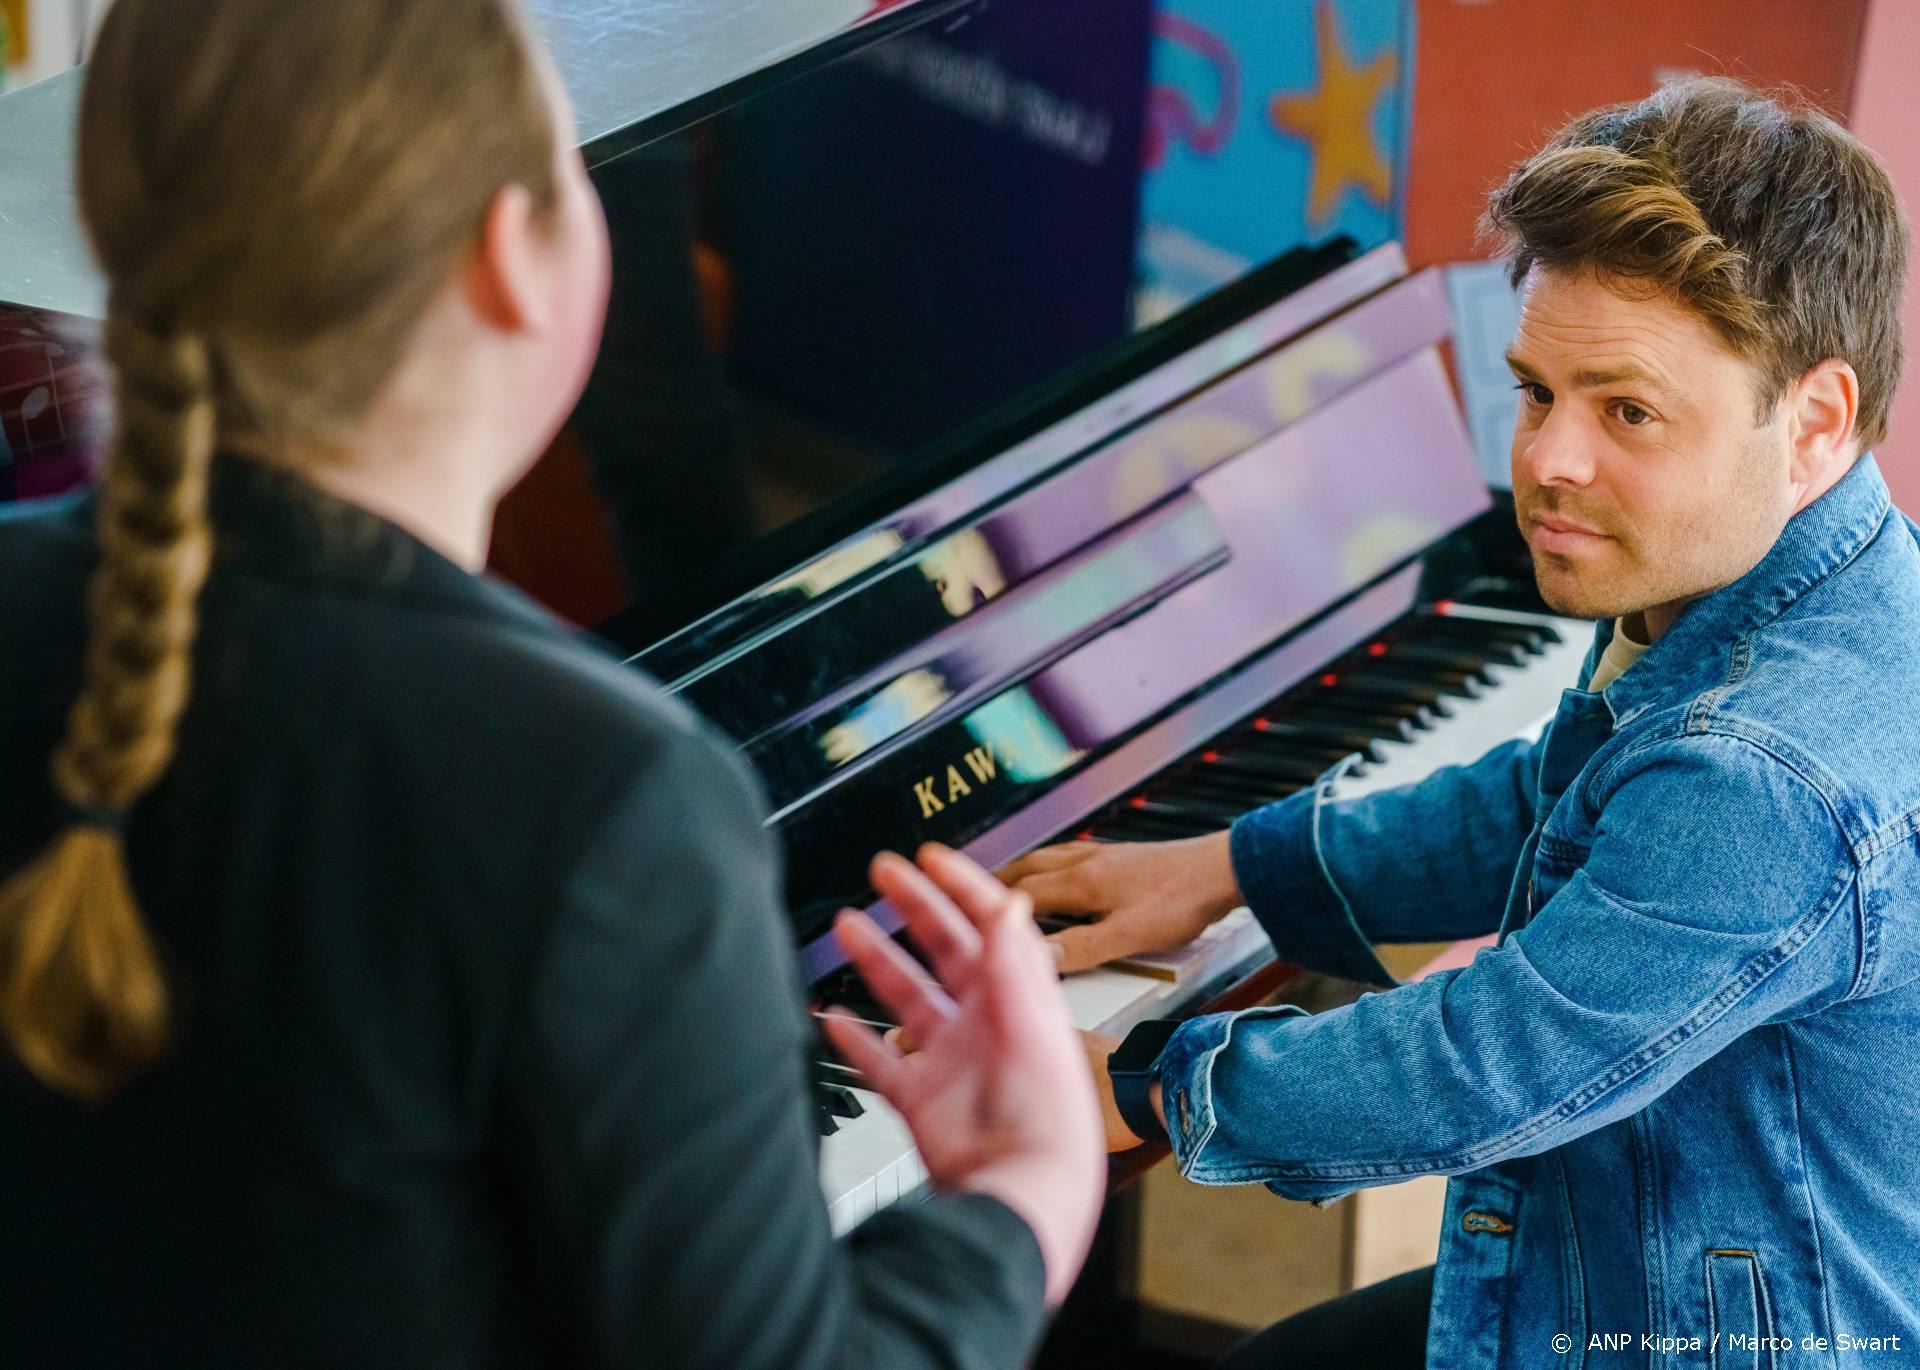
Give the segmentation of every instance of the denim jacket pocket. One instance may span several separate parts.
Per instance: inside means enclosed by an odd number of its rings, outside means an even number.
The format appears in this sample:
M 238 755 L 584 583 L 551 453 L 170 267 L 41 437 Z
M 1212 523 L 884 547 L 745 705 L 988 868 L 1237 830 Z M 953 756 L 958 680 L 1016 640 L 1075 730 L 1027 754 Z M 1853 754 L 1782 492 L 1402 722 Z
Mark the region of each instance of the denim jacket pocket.
M 1591 851 L 1591 844 L 1574 842 L 1550 832 L 1542 832 L 1529 871 L 1525 922 L 1530 922 L 1532 918 L 1586 862 Z
M 1709 1249 L 1705 1254 L 1705 1291 L 1709 1350 L 1708 1363 L 1712 1370 L 1774 1370 L 1773 1334 L 1770 1304 L 1757 1252 L 1738 1249 Z

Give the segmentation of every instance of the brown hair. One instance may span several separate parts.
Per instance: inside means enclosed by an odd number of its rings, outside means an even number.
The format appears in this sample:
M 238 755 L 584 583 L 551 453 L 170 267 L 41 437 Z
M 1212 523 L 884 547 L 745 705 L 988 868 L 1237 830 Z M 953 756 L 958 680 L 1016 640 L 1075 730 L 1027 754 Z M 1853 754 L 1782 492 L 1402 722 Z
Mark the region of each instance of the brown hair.
M 222 444 L 270 455 L 290 437 L 325 438 L 366 411 L 503 185 L 521 183 L 545 206 L 554 198 L 552 120 L 516 0 L 332 0 L 315 5 L 194 0 L 118 0 L 104 23 L 86 76 L 80 116 L 79 185 L 83 221 L 110 288 L 105 348 L 115 373 L 116 420 L 99 496 L 100 563 L 89 592 L 91 630 L 83 688 L 50 769 L 70 820 L 48 850 L 0 887 L 0 1024 L 18 1057 L 44 1084 L 83 1101 L 101 1101 L 164 1049 L 170 1032 L 167 985 L 132 892 L 121 834 L 127 811 L 166 771 L 189 690 L 197 598 L 212 559 L 206 493 L 211 457 Z
M 1861 386 L 1856 432 L 1864 448 L 1883 440 L 1904 357 L 1900 314 L 1907 262 L 1907 226 L 1892 183 L 1872 154 L 1828 116 L 1724 78 L 1698 78 L 1665 86 L 1644 101 L 1599 109 L 1570 122 L 1493 192 L 1481 227 L 1505 249 L 1516 286 L 1534 266 L 1558 272 L 1595 271 L 1617 288 L 1663 294 L 1695 312 L 1761 373 L 1760 416 L 1763 421 L 1786 388 L 1822 360 L 1838 358 L 1852 365 Z

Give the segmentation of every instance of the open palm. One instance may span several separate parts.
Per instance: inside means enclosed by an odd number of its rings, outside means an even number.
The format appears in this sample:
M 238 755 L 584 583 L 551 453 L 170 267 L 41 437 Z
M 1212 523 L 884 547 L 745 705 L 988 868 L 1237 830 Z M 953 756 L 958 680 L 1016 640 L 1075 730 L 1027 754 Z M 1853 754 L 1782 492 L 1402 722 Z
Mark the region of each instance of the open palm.
M 837 1049 L 907 1121 L 935 1189 L 993 1192 L 1029 1220 L 1047 1258 L 1050 1294 L 1061 1295 L 1083 1256 L 1102 1193 L 1104 1139 L 1097 1100 L 1079 1036 L 1070 1025 L 1050 955 L 1032 923 L 1029 904 L 968 859 L 943 847 L 923 850 L 919 868 L 890 853 L 876 858 L 871 872 L 875 887 L 894 907 L 933 967 L 934 979 L 862 913 L 844 912 L 836 928 L 847 954 L 916 1046 L 909 1056 L 847 1016 L 829 1010 L 825 1028 Z

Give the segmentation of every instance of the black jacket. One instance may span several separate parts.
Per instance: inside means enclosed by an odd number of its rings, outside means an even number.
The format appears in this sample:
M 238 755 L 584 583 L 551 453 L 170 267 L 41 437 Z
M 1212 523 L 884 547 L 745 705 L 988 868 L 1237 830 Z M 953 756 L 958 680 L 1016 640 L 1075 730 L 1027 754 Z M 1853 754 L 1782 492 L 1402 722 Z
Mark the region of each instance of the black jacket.
M 8 1059 L 0 1070 L 0 1366 L 39 1367 L 618 1367 L 1015 1366 L 1039 1333 L 1042 1269 L 1031 1231 L 996 1200 L 954 1196 L 884 1213 L 836 1244 L 817 1189 L 804 1007 L 778 898 L 777 856 L 743 765 L 638 675 L 567 633 L 514 591 L 469 575 L 396 527 L 249 462 L 221 459 L 213 493 L 220 554 L 203 602 L 193 695 L 173 769 L 135 811 L 128 838 L 135 890 L 171 974 L 179 1034 L 171 1057 L 98 1112 L 51 1095 Z M 79 684 L 84 583 L 96 559 L 90 499 L 0 518 L 0 872 L 16 870 L 51 837 L 58 819 L 46 764 Z

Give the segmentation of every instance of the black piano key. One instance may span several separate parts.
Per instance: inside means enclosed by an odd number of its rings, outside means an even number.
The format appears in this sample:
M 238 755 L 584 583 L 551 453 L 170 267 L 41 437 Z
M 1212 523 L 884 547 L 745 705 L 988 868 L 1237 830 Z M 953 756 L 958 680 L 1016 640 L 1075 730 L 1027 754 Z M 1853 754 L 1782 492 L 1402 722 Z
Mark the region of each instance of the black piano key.
M 1261 744 L 1250 738 L 1225 739 L 1218 753 L 1224 764 L 1231 764 L 1247 770 L 1255 769 L 1262 761 L 1276 763 L 1270 774 L 1290 775 L 1299 772 L 1311 777 L 1319 775 L 1336 763 L 1355 753 L 1356 749 L 1323 747 L 1289 747 L 1271 743 Z
M 836 1134 L 839 1129 L 838 1123 L 822 1101 L 816 1098 L 815 1105 L 816 1128 L 819 1136 L 823 1138 Z
M 1440 715 L 1429 706 L 1410 700 L 1398 700 L 1375 695 L 1342 696 L 1328 691 L 1321 692 L 1288 711 L 1288 716 L 1331 718 L 1342 717 L 1365 721 L 1371 727 L 1377 719 L 1383 728 L 1391 720 L 1405 721 L 1415 732 L 1431 729 Z
M 1212 767 L 1204 773 L 1188 772 L 1162 777 L 1156 781 L 1150 799 L 1149 809 L 1157 807 L 1170 813 L 1210 819 L 1220 826 L 1228 824 L 1250 808 L 1264 802 L 1261 796 L 1272 791 L 1279 783 L 1272 780 L 1235 783 L 1235 777 L 1221 775 Z
M 1338 676 L 1338 689 L 1352 695 L 1364 696 L 1371 702 L 1384 698 L 1404 703 L 1415 703 L 1424 705 L 1443 718 L 1452 716 L 1452 708 L 1443 690 L 1437 686 L 1427 685 L 1389 675 L 1355 671 Z
M 1156 793 L 1146 798 L 1145 802 L 1130 801 L 1128 805 L 1128 817 L 1151 818 L 1174 824 L 1192 824 L 1196 833 L 1211 832 L 1230 823 L 1238 813 L 1216 809 L 1203 803 L 1181 804 L 1167 800 Z
M 1231 742 L 1210 753 L 1215 759 L 1200 763 L 1209 769 L 1224 775 L 1236 775 L 1268 782 L 1289 781 L 1309 785 L 1328 768 L 1310 761 L 1272 754 L 1237 750 Z
M 1296 783 L 1275 781 L 1263 783 L 1254 782 L 1234 784 L 1231 777 L 1209 778 L 1201 776 L 1189 776 L 1169 784 L 1166 789 L 1167 798 L 1176 804 L 1191 801 L 1213 805 L 1229 811 L 1235 817 L 1286 797 L 1304 787 Z
M 1258 752 L 1269 752 L 1282 755 L 1327 755 L 1335 759 L 1352 752 L 1359 752 L 1369 760 L 1377 762 L 1384 758 L 1378 747 L 1378 735 L 1362 728 L 1308 720 L 1297 722 L 1269 720 L 1264 727 L 1254 727 L 1235 734 L 1225 745 L 1245 747 Z
M 1427 635 L 1479 642 L 1502 642 L 1517 646 L 1532 655 L 1542 654 L 1547 646 L 1558 640 L 1558 634 L 1543 626 L 1438 615 L 1429 615 L 1416 620 L 1415 631 Z
M 816 1098 L 829 1115 L 835 1118 L 854 1119 L 864 1115 L 864 1107 L 853 1093 L 843 1085 L 825 1082 L 815 1079 L 814 1086 Z
M 1466 698 L 1479 698 L 1492 686 L 1491 679 L 1478 672 L 1464 672 L 1417 663 L 1397 662 L 1387 658 L 1367 659 L 1362 672 L 1368 676 L 1406 680 L 1418 684 L 1431 685 L 1445 693 Z
M 1198 825 L 1189 821 L 1173 822 L 1162 817 L 1134 813 L 1116 814 L 1095 822 L 1094 829 L 1098 838 L 1112 841 L 1151 842 L 1178 840 L 1218 830 L 1218 825 Z
M 810 1064 L 813 1078 L 822 1083 L 854 1088 L 862 1086 L 865 1077 L 858 1070 L 826 1055 L 821 1055 L 813 1058 Z
M 1411 742 L 1422 728 L 1431 724 L 1418 724 L 1413 716 L 1377 710 L 1314 708 L 1303 707 L 1285 715 L 1290 720 L 1315 723 L 1325 726 L 1361 730 L 1382 741 Z
M 1469 647 L 1408 641 L 1395 641 L 1386 645 L 1386 650 L 1379 655 L 1385 660 L 1432 665 L 1482 675 L 1489 664 L 1520 666 L 1523 662 L 1525 653 L 1510 644 L 1490 643 Z
M 1202 764 L 1195 762 L 1163 777 L 1155 784 L 1156 797 L 1163 795 L 1175 798 L 1193 792 L 1209 792 L 1240 797 L 1271 794 L 1284 787 L 1305 784 L 1295 775 L 1245 771 L 1224 767 L 1220 763 Z

